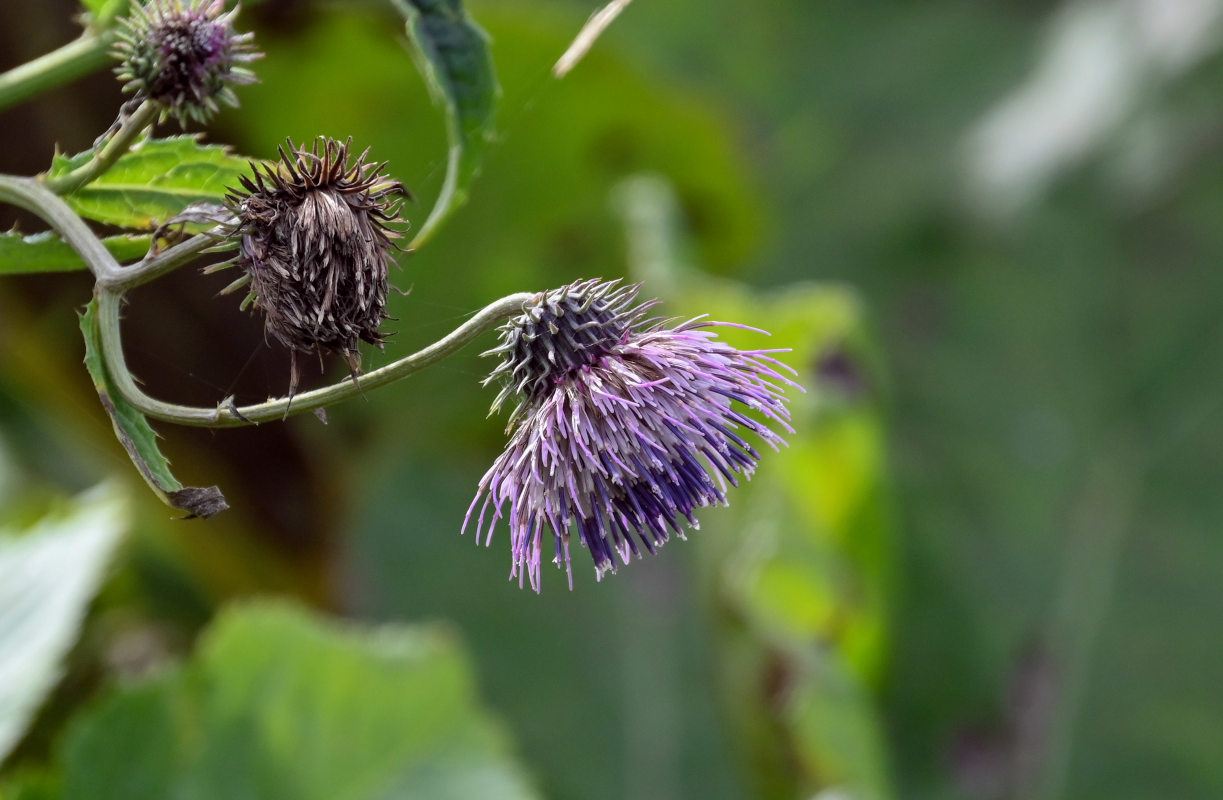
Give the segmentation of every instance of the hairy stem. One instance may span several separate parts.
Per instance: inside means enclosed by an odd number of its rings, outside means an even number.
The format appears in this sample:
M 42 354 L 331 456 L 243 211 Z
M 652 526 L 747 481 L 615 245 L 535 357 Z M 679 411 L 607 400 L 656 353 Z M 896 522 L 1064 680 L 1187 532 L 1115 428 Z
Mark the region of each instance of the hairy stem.
M 332 404 L 399 380 L 452 355 L 474 339 L 522 309 L 523 304 L 535 296 L 531 293 L 517 293 L 499 299 L 477 312 L 462 325 L 438 341 L 410 355 L 361 376 L 359 385 L 349 380 L 300 394 L 290 399 L 282 398 L 244 407 L 223 403 L 214 408 L 184 406 L 165 402 L 148 396 L 138 386 L 127 368 L 122 348 L 120 332 L 120 295 L 99 284 L 96 290 L 103 359 L 117 390 L 128 402 L 147 416 L 160 420 L 189 426 L 214 428 L 237 427 L 280 419 Z
M 93 72 L 105 64 L 107 57 L 107 50 L 114 36 L 105 33 L 87 32 L 75 40 L 49 53 L 0 74 L 0 111 L 45 90 L 71 81 Z
M 46 178 L 43 183 L 55 194 L 66 194 L 74 191 L 89 183 L 108 170 L 121 157 L 129 150 L 135 141 L 146 128 L 154 122 L 162 109 L 157 103 L 146 100 L 123 120 L 118 131 L 108 139 L 105 145 L 95 152 L 90 161 L 66 174 L 55 178 Z
M 7 202 L 34 213 L 48 223 L 82 258 L 95 277 L 99 285 L 112 292 L 120 293 L 149 282 L 190 262 L 210 248 L 218 245 L 218 239 L 206 233 L 194 236 L 166 250 L 129 266 L 120 265 L 84 221 L 58 196 L 47 189 L 42 182 L 35 179 L 4 175 L 0 175 L 0 202 Z
M 99 283 L 112 292 L 121 293 L 149 282 L 189 263 L 206 251 L 215 247 L 219 249 L 223 248 L 223 241 L 208 233 L 203 233 L 191 237 L 155 255 L 148 256 L 143 260 L 121 268 L 117 274 L 105 279 L 99 279 Z
M 0 175 L 0 199 L 34 213 L 48 223 L 83 259 L 98 281 L 108 283 L 117 280 L 124 270 L 84 221 L 60 198 L 35 179 Z
M 121 266 L 84 222 L 63 200 L 34 179 L 0 175 L 0 199 L 31 211 L 49 223 L 84 260 L 97 279 L 95 286 L 104 365 L 120 394 L 139 411 L 158 420 L 199 427 L 239 427 L 283 418 L 338 402 L 401 379 L 450 356 L 479 336 L 522 309 L 535 295 L 531 293 L 517 293 L 501 298 L 483 308 L 448 335 L 419 351 L 361 376 L 358 383 L 348 380 L 297 395 L 243 407 L 223 402 L 215 408 L 183 406 L 148 397 L 139 387 L 126 364 L 121 341 L 120 314 L 123 292 L 183 265 L 215 243 L 207 234 L 199 235 L 129 268 Z

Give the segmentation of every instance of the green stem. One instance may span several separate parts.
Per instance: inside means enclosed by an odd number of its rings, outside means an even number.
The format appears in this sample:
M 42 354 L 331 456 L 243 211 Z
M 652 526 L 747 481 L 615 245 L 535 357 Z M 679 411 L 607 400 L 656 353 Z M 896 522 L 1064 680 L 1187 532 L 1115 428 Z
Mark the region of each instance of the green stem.
M 129 266 L 121 266 L 83 220 L 58 196 L 47 189 L 42 182 L 35 179 L 4 175 L 0 175 L 0 201 L 7 202 L 31 212 L 43 219 L 82 257 L 100 285 L 112 292 L 121 293 L 149 282 L 188 263 L 205 251 L 218 244 L 216 238 L 208 234 L 197 235 L 162 252 Z
M 42 56 L 0 74 L 0 110 L 20 102 L 45 90 L 66 83 L 93 72 L 105 64 L 109 47 L 114 37 L 108 33 L 86 32 L 76 40 Z
M 43 218 L 82 258 L 96 277 L 95 293 L 97 300 L 103 362 L 119 393 L 138 410 L 155 419 L 189 426 L 219 428 L 251 425 L 295 415 L 344 400 L 401 379 L 450 356 L 505 319 L 521 311 L 523 304 L 536 297 L 531 293 L 512 294 L 489 304 L 445 337 L 415 353 L 361 376 L 358 383 L 350 380 L 297 395 L 239 408 L 223 402 L 215 408 L 183 406 L 151 398 L 140 389 L 125 362 L 120 333 L 120 310 L 123 291 L 149 281 L 185 263 L 215 243 L 207 234 L 199 235 L 141 263 L 130 267 L 121 267 L 103 244 L 66 203 L 34 179 L 0 175 L 0 201 L 10 202 Z
M 124 270 L 89 227 L 63 200 L 35 179 L 0 175 L 0 201 L 8 202 L 37 215 L 47 222 L 83 259 L 98 281 L 109 283 L 118 279 Z
M 445 337 L 415 353 L 361 376 L 358 384 L 350 380 L 297 395 L 239 408 L 223 403 L 214 408 L 184 406 L 161 401 L 148 396 L 137 385 L 126 365 L 120 337 L 120 295 L 99 284 L 96 291 L 103 360 L 117 390 L 128 402 L 147 416 L 160 420 L 189 426 L 214 428 L 237 427 L 280 419 L 332 404 L 399 380 L 452 355 L 467 344 L 505 319 L 521 311 L 523 305 L 535 296 L 531 293 L 512 294 L 491 303 Z
M 155 255 L 149 256 L 143 260 L 121 268 L 115 275 L 105 278 L 99 278 L 99 284 L 112 292 L 120 294 L 126 291 L 154 280 L 190 262 L 209 249 L 215 247 L 219 249 L 223 246 L 223 242 L 208 232 L 194 236 Z
M 66 174 L 55 178 L 44 179 L 44 184 L 53 192 L 60 195 L 70 193 L 89 183 L 105 172 L 123 155 L 129 150 L 135 141 L 149 125 L 153 124 L 161 110 L 161 106 L 153 101 L 146 100 L 124 120 L 120 128 L 106 143 L 101 149 L 96 151 L 90 161 Z

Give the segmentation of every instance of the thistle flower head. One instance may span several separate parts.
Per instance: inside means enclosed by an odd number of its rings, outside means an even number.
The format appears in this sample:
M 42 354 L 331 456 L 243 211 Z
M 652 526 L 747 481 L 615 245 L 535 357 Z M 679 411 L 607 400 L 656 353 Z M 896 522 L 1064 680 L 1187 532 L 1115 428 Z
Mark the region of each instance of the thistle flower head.
M 360 372 L 360 340 L 381 347 L 386 337 L 379 329 L 385 314 L 389 266 L 393 261 L 394 240 L 401 235 L 390 226 L 402 221 L 397 212 L 407 192 L 401 183 L 387 177 L 384 163 L 366 162 L 368 150 L 350 159 L 350 143 L 319 137 L 310 149 L 287 142 L 288 149 L 280 148 L 280 161 L 253 167 L 253 176 L 240 179 L 244 191 L 232 190 L 227 202 L 236 219 L 232 233 L 240 238 L 238 264 L 252 288 L 248 299 L 265 313 L 265 330 L 292 352 L 340 353 L 345 356 L 354 378 Z M 297 373 L 295 356 L 289 395 L 296 389 Z
M 521 400 L 511 419 L 509 444 L 482 479 L 464 525 L 480 505 L 476 528 L 487 544 L 507 502 L 512 545 L 512 576 L 538 590 L 545 531 L 551 536 L 555 563 L 564 563 L 572 589 L 569 544 L 574 529 L 581 545 L 590 551 L 598 578 L 645 550 L 653 554 L 673 533 L 683 538 L 683 526 L 697 528 L 696 508 L 725 504 L 727 488 L 752 473 L 761 455 L 740 433 L 748 431 L 775 448 L 783 441 L 768 425 L 790 430 L 782 385 L 798 386 L 777 371 L 785 368 L 765 350 L 740 351 L 718 340 L 709 328 L 723 324 L 696 319 L 670 328 L 664 320 L 644 318 L 653 301 L 634 305 L 639 287 L 587 281 L 539 295 L 503 327 L 500 346 L 491 351 L 503 359 L 488 380 L 505 379 L 505 387 L 494 403 L 494 412 L 513 394 Z
M 530 404 L 567 375 L 600 359 L 620 343 L 634 323 L 639 323 L 654 301 L 633 306 L 639 287 L 590 280 L 540 294 L 534 303 L 523 307 L 522 314 L 501 327 L 501 345 L 490 353 L 501 354 L 501 361 L 484 384 L 503 379 L 505 384 L 491 407 L 495 414 L 511 396 L 517 395 L 521 401 L 511 416 L 511 425 Z
M 261 56 L 253 48 L 251 33 L 235 33 L 232 24 L 238 8 L 225 13 L 223 0 L 151 0 L 146 4 L 134 3 L 130 16 L 122 19 L 113 54 L 122 61 L 115 74 L 124 82 L 124 91 L 135 93 L 137 98 L 155 101 L 163 107 L 162 119 L 171 115 L 183 126 L 190 118 L 202 124 L 219 110 L 219 102 L 237 107 L 238 101 L 230 85 L 255 83 L 255 75 L 243 66 Z

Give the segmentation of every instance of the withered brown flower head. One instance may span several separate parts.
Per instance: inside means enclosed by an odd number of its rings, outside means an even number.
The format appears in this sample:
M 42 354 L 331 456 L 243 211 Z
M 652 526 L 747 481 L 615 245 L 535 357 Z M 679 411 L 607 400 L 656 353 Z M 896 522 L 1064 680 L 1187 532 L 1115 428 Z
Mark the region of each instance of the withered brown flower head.
M 354 378 L 360 373 L 360 340 L 381 347 L 386 337 L 379 329 L 385 314 L 389 265 L 394 262 L 394 240 L 402 235 L 390 225 L 404 221 L 397 214 L 407 192 L 401 183 L 386 176 L 385 163 L 367 162 L 368 150 L 350 159 L 351 140 L 343 142 L 319 136 L 310 149 L 286 139 L 287 149 L 280 147 L 280 161 L 253 167 L 253 176 L 240 179 L 244 191 L 231 190 L 227 203 L 236 217 L 235 234 L 241 238 L 236 264 L 250 277 L 252 302 L 265 313 L 265 330 L 293 353 L 290 397 L 296 389 L 298 377 L 296 352 L 342 353 Z

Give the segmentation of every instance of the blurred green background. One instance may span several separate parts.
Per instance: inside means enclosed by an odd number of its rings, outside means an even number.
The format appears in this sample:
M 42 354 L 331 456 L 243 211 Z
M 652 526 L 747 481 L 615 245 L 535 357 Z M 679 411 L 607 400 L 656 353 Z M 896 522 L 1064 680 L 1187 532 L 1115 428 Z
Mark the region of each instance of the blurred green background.
M 74 312 L 90 297 L 87 275 L 4 278 L 0 296 L 0 517 L 27 520 L 59 494 L 113 475 L 130 487 L 134 526 L 59 687 L 6 767 L 9 775 L 55 762 L 64 732 L 101 691 L 187 653 L 198 631 L 231 599 L 285 595 L 332 614 L 368 621 L 445 620 L 467 650 L 479 691 L 541 795 L 554 798 L 785 797 L 1188 799 L 1223 797 L 1223 569 L 1220 406 L 1223 281 L 1212 260 L 1223 248 L 1223 7 L 1214 0 L 971 3 L 635 1 L 573 74 L 558 83 L 548 71 L 595 6 L 579 0 L 471 0 L 466 8 L 488 33 L 503 92 L 496 131 L 469 201 L 423 250 L 401 259 L 392 343 L 369 367 L 435 339 L 493 297 L 592 277 L 635 276 L 676 315 L 710 314 L 771 329 L 775 337 L 733 336 L 737 346 L 785 346 L 809 393 L 794 399 L 797 435 L 726 508 L 704 512 L 702 530 L 596 585 L 583 552 L 575 552 L 575 591 L 549 570 L 540 597 L 511 585 L 505 528 L 486 551 L 457 533 L 475 485 L 503 442 L 503 419 L 488 419 L 479 347 L 367 398 L 282 424 L 215 432 L 158 427 L 180 478 L 224 489 L 233 509 L 210 521 L 175 521 L 143 488 L 114 439 L 83 368 Z M 384 4 L 262 1 L 240 17 L 266 54 L 253 85 L 207 131 L 246 156 L 270 157 L 284 137 L 352 136 L 419 197 L 406 216 L 422 223 L 446 169 L 444 127 L 403 47 L 402 21 Z M 283 394 L 289 376 L 285 354 L 264 344 L 259 321 L 214 295 L 229 279 L 185 269 L 133 294 L 125 325 L 129 362 L 153 395 L 202 404 Z M 119 85 L 103 72 L 0 114 L 0 171 L 28 175 L 45 168 L 54 150 L 84 150 L 114 117 Z M 0 7 L 2 70 L 70 40 L 72 3 L 11 0 Z M 115 647 L 140 633 L 147 645 L 136 665 L 114 659 Z M 2 208 L 0 222 L 36 231 L 33 221 Z

